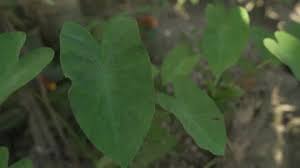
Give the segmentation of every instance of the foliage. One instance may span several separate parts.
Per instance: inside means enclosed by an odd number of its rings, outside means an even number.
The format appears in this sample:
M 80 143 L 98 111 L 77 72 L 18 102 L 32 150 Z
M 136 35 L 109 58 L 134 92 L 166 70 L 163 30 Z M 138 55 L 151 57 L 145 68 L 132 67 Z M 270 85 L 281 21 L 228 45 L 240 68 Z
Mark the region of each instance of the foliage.
M 292 71 L 298 80 L 300 80 L 300 70 L 299 65 L 300 59 L 299 54 L 300 42 L 297 38 L 286 32 L 282 31 L 278 31 L 276 32 L 275 33 L 275 40 L 270 38 L 266 38 L 264 41 L 264 44 L 267 49 L 282 62 L 291 68 Z
M 120 17 L 111 19 L 104 27 L 103 30 L 102 39 L 100 44 L 93 38 L 89 32 L 77 24 L 71 23 L 66 23 L 63 28 L 61 35 L 61 59 L 63 70 L 66 76 L 72 80 L 72 87 L 69 97 L 76 118 L 82 129 L 88 137 L 96 146 L 100 150 L 123 166 L 127 166 L 133 158 L 142 144 L 147 132 L 150 127 L 152 118 L 154 111 L 154 95 L 151 68 L 147 52 L 140 39 L 137 24 L 131 19 Z
M 231 82 L 218 82 L 208 81 L 208 88 L 205 92 L 189 78 L 200 59 L 200 54 L 187 43 L 180 43 L 169 52 L 161 67 L 150 64 L 149 56 L 141 40 L 137 24 L 133 19 L 125 17 L 115 17 L 107 22 L 92 23 L 87 29 L 78 24 L 69 22 L 64 24 L 60 37 L 60 58 L 62 69 L 66 77 L 70 79 L 72 83 L 68 98 L 76 119 L 81 128 L 90 141 L 105 155 L 99 162 L 98 167 L 108 167 L 116 163 L 124 167 L 130 166 L 134 168 L 146 167 L 153 161 L 169 152 L 176 144 L 175 137 L 169 134 L 165 129 L 161 127 L 161 123 L 169 117 L 170 111 L 181 122 L 186 132 L 190 134 L 198 145 L 216 155 L 224 154 L 227 139 L 223 114 L 219 108 L 224 104 L 224 100 L 230 101 L 242 95 L 243 91 Z M 249 24 L 249 17 L 245 9 L 240 7 L 235 7 L 228 9 L 221 5 L 208 5 L 206 12 L 207 23 L 201 43 L 201 53 L 208 62 L 210 69 L 217 81 L 221 81 L 224 71 L 236 64 L 247 44 L 250 31 Z M 5 54 L 0 54 L 0 105 L 13 92 L 35 77 L 52 59 L 54 53 L 51 49 L 41 48 L 33 51 L 18 60 L 17 58 L 26 38 L 23 33 L 6 33 L 0 36 L 0 51 Z M 296 66 L 285 56 L 294 57 L 296 50 L 281 44 L 281 40 L 298 47 L 300 45 L 298 40 L 289 35 L 277 33 L 278 45 L 271 39 L 264 40 L 266 47 L 282 61 L 291 66 L 295 73 L 299 75 Z M 259 29 L 254 29 L 254 41 L 263 52 L 268 52 L 262 46 L 262 41 L 267 35 Z M 7 167 L 8 153 L 4 150 L 0 150 L 0 166 Z M 22 160 L 11 167 L 15 168 L 32 165 L 29 160 Z M 156 103 L 153 77 L 163 80 L 157 88 Z M 167 113 L 155 108 L 155 103 L 159 104 Z M 169 86 L 174 89 L 170 93 L 163 89 Z M 155 110 L 156 114 L 153 120 Z
M 226 136 L 224 123 L 223 116 L 220 112 L 218 108 L 212 99 L 207 96 L 206 93 L 199 89 L 192 81 L 188 80 L 178 80 L 174 82 L 175 94 L 175 98 L 162 94 L 158 94 L 158 101 L 163 108 L 173 113 L 180 121 L 183 125 L 185 129 L 194 139 L 199 146 L 210 151 L 215 154 L 220 155 L 224 154 L 224 150 L 226 142 Z
M 14 33 L 5 33 L 0 36 L 0 52 L 1 50 L 0 59 L 0 81 L 1 85 L 0 90 L 0 104 L 12 93 L 24 85 L 38 75 L 43 68 L 52 60 L 54 53 L 51 49 L 47 48 L 40 48 L 30 52 L 23 57 L 19 59 L 18 57 L 21 49 L 25 41 L 25 34 L 20 32 Z
M 193 69 L 197 62 L 198 62 L 199 58 L 192 50 L 191 46 L 185 43 L 183 43 L 178 45 L 168 53 L 163 63 L 161 72 L 163 84 L 166 84 L 175 80 L 179 77 L 185 76 L 191 73 Z
M 222 73 L 227 69 L 235 64 L 239 60 L 240 56 L 248 41 L 249 29 L 249 24 L 250 20 L 246 9 L 240 7 L 236 7 L 228 9 L 221 5 L 208 5 L 205 12 L 206 16 L 207 24 L 203 36 L 201 40 L 201 49 L 205 58 L 206 58 L 208 62 L 210 67 L 217 79 L 219 79 Z

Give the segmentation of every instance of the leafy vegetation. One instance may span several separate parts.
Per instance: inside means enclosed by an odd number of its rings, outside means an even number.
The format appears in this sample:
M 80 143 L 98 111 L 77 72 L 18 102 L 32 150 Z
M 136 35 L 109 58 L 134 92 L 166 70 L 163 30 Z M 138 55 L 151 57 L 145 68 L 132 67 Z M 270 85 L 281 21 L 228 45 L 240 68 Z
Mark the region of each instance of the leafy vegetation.
M 22 47 L 25 41 L 25 34 L 18 32 L 16 33 L 8 33 L 0 35 L 0 50 L 4 53 L 0 55 L 0 81 L 1 85 L 0 92 L 0 103 L 2 103 L 11 93 L 15 91 L 22 86 L 39 74 L 44 67 L 49 64 L 53 57 L 54 53 L 51 49 L 47 48 L 43 48 L 37 49 L 29 53 L 23 57 L 19 59 L 19 54 Z
M 148 55 L 140 40 L 137 25 L 132 19 L 118 17 L 111 20 L 106 24 L 103 30 L 103 36 L 100 45 L 95 41 L 88 31 L 76 24 L 70 23 L 65 24 L 61 34 L 61 57 L 64 74 L 72 80 L 72 89 L 70 93 L 70 101 L 78 122 L 85 133 L 94 144 L 102 151 L 123 166 L 127 166 L 134 157 L 142 143 L 151 124 L 152 117 L 154 113 L 154 95 L 151 68 Z M 122 30 L 118 29 L 122 25 Z
M 172 116 L 183 126 L 186 133 L 190 135 L 198 146 L 216 156 L 225 154 L 227 142 L 227 135 L 224 117 L 226 113 L 225 104 L 239 98 L 244 94 L 244 90 L 235 84 L 233 77 L 226 76 L 226 71 L 238 64 L 244 68 L 248 68 L 248 61 L 241 57 L 249 41 L 253 42 L 262 59 L 269 60 L 276 65 L 278 59 L 289 67 L 299 81 L 300 73 L 298 51 L 300 47 L 300 42 L 298 38 L 297 24 L 292 24 L 286 27 L 287 31 L 276 31 L 274 40 L 272 34 L 262 28 L 254 26 L 250 27 L 250 19 L 246 9 L 238 6 L 228 8 L 220 4 L 206 6 L 205 14 L 206 24 L 200 44 L 196 47 L 185 41 L 177 44 L 168 53 L 160 66 L 152 64 L 147 50 L 142 41 L 143 31 L 139 31 L 139 25 L 134 19 L 127 16 L 121 16 L 113 17 L 109 20 L 90 24 L 87 28 L 79 24 L 72 22 L 65 22 L 59 35 L 59 59 L 53 60 L 54 54 L 53 49 L 42 47 L 32 51 L 19 58 L 26 38 L 25 34 L 21 32 L 4 33 L 0 35 L 0 105 L 4 103 L 10 95 L 37 77 L 52 60 L 58 62 L 64 76 L 72 83 L 63 89 L 63 93 L 69 91 L 68 97 L 63 95 L 64 103 L 70 106 L 80 128 L 89 141 L 104 155 L 95 165 L 99 168 L 118 167 L 146 168 L 154 161 L 166 154 L 177 145 L 177 138 L 161 125 Z M 52 81 L 40 80 L 45 83 L 46 87 L 41 89 L 41 97 L 35 95 L 46 105 L 41 108 L 45 108 L 52 112 L 56 110 L 48 104 L 54 103 L 51 98 L 44 100 L 47 91 L 42 89 L 55 90 L 58 84 Z M 0 168 L 8 168 L 8 149 L 0 147 Z M 33 168 L 32 160 L 24 159 L 13 164 L 9 168 Z M 211 73 L 211 78 L 199 82 L 191 76 L 197 70 L 204 74 Z M 7 123 L 7 127 L 11 127 L 11 115 L 18 115 L 19 111 L 10 111 L 10 116 L 3 115 L 0 119 L 0 123 Z M 155 23 L 155 27 L 159 24 L 151 17 L 146 17 L 143 21 Z M 178 0 L 176 4 L 182 6 L 187 2 Z M 257 73 L 258 68 L 250 65 L 250 69 Z M 208 62 L 208 69 L 204 70 L 203 65 Z M 53 116 L 59 121 L 66 125 L 58 116 Z M 192 4 L 197 4 L 198 0 L 191 0 Z M 81 151 L 85 150 L 85 144 L 80 147 Z M 73 137 L 80 139 L 72 132 Z
M 268 50 L 281 61 L 285 64 L 289 66 L 294 74 L 299 81 L 300 79 L 300 72 L 299 65 L 300 57 L 298 56 L 300 44 L 300 40 L 286 32 L 282 31 L 277 31 L 276 33 L 275 31 L 275 36 L 276 40 L 268 38 L 265 39 L 264 42 L 265 45 Z
M 244 8 L 236 7 L 228 9 L 221 5 L 208 5 L 205 12 L 206 16 L 207 24 L 206 28 L 205 28 L 203 37 L 201 40 L 201 48 L 203 51 L 203 55 L 207 60 L 212 71 L 218 80 L 224 71 L 235 64 L 236 64 L 240 57 L 247 44 L 248 40 L 249 32 L 249 25 L 250 19 L 247 12 Z
M 179 77 L 186 76 L 190 74 L 199 60 L 199 58 L 196 53 L 193 52 L 192 47 L 185 43 L 181 44 L 180 44 L 170 51 L 166 57 L 162 66 L 161 74 L 162 76 L 162 80 L 163 84 L 167 84 L 174 81 L 175 80 Z
M 181 122 L 188 133 L 190 133 L 199 146 L 212 152 L 217 155 L 221 155 L 224 154 L 225 147 L 226 141 L 226 136 L 224 123 L 222 114 L 212 99 L 207 96 L 205 92 L 201 91 L 194 83 L 189 80 L 178 80 L 174 83 L 175 93 L 175 98 L 167 96 L 162 94 L 158 95 L 158 101 L 163 108 L 173 113 Z

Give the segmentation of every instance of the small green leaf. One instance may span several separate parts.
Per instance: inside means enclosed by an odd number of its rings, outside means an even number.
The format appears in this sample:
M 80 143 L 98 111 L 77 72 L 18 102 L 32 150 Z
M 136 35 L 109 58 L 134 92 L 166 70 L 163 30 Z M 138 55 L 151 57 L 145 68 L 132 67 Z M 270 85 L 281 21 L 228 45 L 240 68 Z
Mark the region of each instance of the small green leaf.
M 223 72 L 227 69 L 234 65 L 239 59 L 243 51 L 246 46 L 248 41 L 249 31 L 249 17 L 246 9 L 240 7 L 236 7 L 228 9 L 221 5 L 209 5 L 206 9 L 206 16 L 207 24 L 201 42 L 201 48 L 203 52 L 204 56 L 207 60 L 210 67 L 217 79 L 219 79 Z
M 46 48 L 40 48 L 32 51 L 27 54 L 19 59 L 19 54 L 22 47 L 25 41 L 26 37 L 24 33 L 18 32 L 13 33 L 5 33 L 0 36 L 0 52 L 1 50 L 0 59 L 0 104 L 12 93 L 24 85 L 31 80 L 42 71 L 43 68 L 48 64 L 49 64 L 53 57 L 54 53 L 52 49 Z
M 175 98 L 162 94 L 158 94 L 158 101 L 161 106 L 165 109 L 173 113 L 179 120 L 183 125 L 185 129 L 193 138 L 198 145 L 203 148 L 210 151 L 216 155 L 220 155 L 224 154 L 224 150 L 226 142 L 226 134 L 223 116 L 214 102 L 208 95 L 197 87 L 192 81 L 188 80 L 178 80 L 174 83 L 175 91 Z
M 276 57 L 282 62 L 291 68 L 292 71 L 298 80 L 300 80 L 300 65 L 299 67 L 300 59 L 300 55 L 299 57 L 300 49 L 300 40 L 284 31 L 277 31 L 276 33 L 275 31 L 275 36 L 276 40 L 269 38 L 265 38 L 264 43 L 265 47 Z
M 103 26 L 103 30 L 101 43 L 97 42 L 86 29 L 79 25 L 74 23 L 66 23 L 63 28 L 60 38 L 61 42 L 61 61 L 64 73 L 68 77 L 72 80 L 72 86 L 69 96 L 72 109 L 79 124 L 84 132 L 93 144 L 106 155 L 124 167 L 126 167 L 134 157 L 138 151 L 150 127 L 155 108 L 154 97 L 154 88 L 153 84 L 150 60 L 146 50 L 141 41 L 137 24 L 134 20 L 124 17 L 118 17 L 111 20 Z
M 185 76 L 192 72 L 192 71 L 196 64 L 199 59 L 199 57 L 193 52 L 191 47 L 187 44 L 183 43 L 181 43 L 169 52 L 163 63 L 162 68 L 162 78 L 163 84 L 166 84 L 175 80 L 179 77 Z
M 0 168 L 7 168 L 9 154 L 7 149 L 2 147 L 0 147 Z

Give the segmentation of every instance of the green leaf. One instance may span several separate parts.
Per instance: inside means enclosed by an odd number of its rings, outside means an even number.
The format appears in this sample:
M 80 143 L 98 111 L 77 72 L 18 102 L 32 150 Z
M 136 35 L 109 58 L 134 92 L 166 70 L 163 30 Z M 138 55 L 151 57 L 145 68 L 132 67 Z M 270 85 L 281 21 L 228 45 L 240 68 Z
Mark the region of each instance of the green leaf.
M 227 9 L 223 6 L 219 5 L 209 5 L 206 9 L 206 16 L 207 24 L 201 42 L 201 48 L 203 52 L 204 56 L 207 60 L 210 67 L 217 79 L 219 79 L 223 72 L 227 69 L 234 65 L 239 59 L 243 51 L 246 46 L 248 41 L 249 31 L 249 17 L 247 12 L 245 8 L 238 7 Z
M 185 129 L 193 138 L 198 145 L 203 148 L 210 151 L 216 155 L 220 155 L 224 154 L 224 150 L 226 142 L 226 134 L 223 116 L 216 105 L 214 101 L 204 92 L 195 85 L 192 81 L 188 80 L 178 80 L 174 83 L 175 93 L 175 98 L 162 94 L 158 94 L 158 101 L 161 106 L 165 109 L 173 113 L 179 120 L 183 125 Z
M 148 54 L 140 39 L 138 27 L 134 20 L 124 17 L 118 17 L 111 20 L 103 27 L 102 42 L 98 43 L 85 28 L 75 23 L 66 23 L 61 33 L 61 59 L 63 70 L 66 76 L 72 80 L 72 86 L 69 96 L 72 109 L 78 122 L 82 129 L 93 144 L 106 155 L 125 167 L 127 166 L 137 153 L 150 127 L 155 108 L 154 97 L 154 88 L 152 78 L 151 66 Z
M 9 154 L 7 149 L 2 147 L 0 147 L 0 168 L 7 168 Z
M 31 160 L 25 159 L 23 159 L 15 163 L 11 166 L 8 168 L 33 168 L 33 165 Z
M 54 53 L 52 49 L 46 48 L 40 48 L 32 51 L 27 54 L 19 59 L 19 54 L 22 47 L 25 41 L 26 37 L 24 33 L 18 32 L 13 33 L 5 33 L 0 36 L 0 52 L 1 50 L 0 59 L 0 104 L 12 93 L 24 85 L 31 80 L 40 73 L 45 66 L 52 60 Z
M 284 31 L 277 31 L 276 33 L 275 31 L 275 36 L 276 40 L 269 38 L 265 38 L 264 43 L 265 47 L 276 57 L 282 62 L 291 68 L 292 71 L 298 80 L 300 80 L 300 65 L 299 67 L 300 59 L 299 55 L 300 51 L 300 40 Z
M 169 52 L 163 63 L 162 68 L 162 78 L 163 84 L 166 84 L 175 80 L 179 77 L 185 76 L 192 72 L 192 71 L 196 64 L 199 59 L 199 58 L 192 50 L 191 46 L 185 43 L 181 43 Z
M 170 135 L 166 129 L 162 128 L 162 122 L 167 120 L 169 117 L 168 113 L 167 113 L 163 111 L 157 111 L 154 118 L 151 128 L 145 140 L 144 144 L 135 159 L 135 160 L 132 165 L 131 168 L 146 168 L 154 161 L 161 158 L 165 155 L 177 144 L 175 136 Z

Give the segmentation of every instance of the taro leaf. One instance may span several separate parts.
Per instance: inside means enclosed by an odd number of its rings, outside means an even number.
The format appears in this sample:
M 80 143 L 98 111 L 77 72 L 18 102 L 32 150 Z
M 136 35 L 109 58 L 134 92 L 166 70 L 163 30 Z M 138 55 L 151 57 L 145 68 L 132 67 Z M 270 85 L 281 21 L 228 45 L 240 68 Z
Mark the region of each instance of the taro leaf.
M 0 168 L 7 168 L 8 164 L 7 166 L 8 162 L 8 156 L 9 158 L 8 154 L 9 156 L 8 151 L 6 148 L 0 147 Z
M 19 58 L 19 54 L 22 47 L 25 41 L 26 37 L 24 33 L 18 32 L 13 33 L 5 33 L 0 36 L 0 52 L 1 50 L 0 59 L 0 104 L 12 93 L 24 85 L 31 80 L 40 73 L 43 68 L 52 60 L 54 53 L 52 49 L 46 48 L 40 48 L 32 51 L 23 57 Z
M 1 147 L 0 148 L 0 168 L 7 168 L 8 166 L 8 160 L 9 154 L 7 148 Z M 32 161 L 27 159 L 23 159 L 15 163 L 11 166 L 8 168 L 30 168 L 34 167 L 32 165 Z
M 175 80 L 179 77 L 185 76 L 192 72 L 193 69 L 199 59 L 195 53 L 192 50 L 191 46 L 185 43 L 182 43 L 177 46 L 168 53 L 167 57 L 166 57 L 162 66 L 162 78 L 163 84 L 166 84 Z
M 163 111 L 156 111 L 155 116 L 150 130 L 141 149 L 135 159 L 135 160 L 131 166 L 131 168 L 146 168 L 150 165 L 149 164 L 156 160 L 161 158 L 169 152 L 176 144 L 176 137 L 169 134 L 167 130 L 162 127 L 162 123 L 169 119 L 169 113 L 167 113 Z
M 192 136 L 195 141 L 200 147 L 210 151 L 216 155 L 220 155 L 224 154 L 224 150 L 226 142 L 226 134 L 223 116 L 214 102 L 207 94 L 198 88 L 192 81 L 188 80 L 178 80 L 174 83 L 175 93 L 175 98 L 162 94 L 158 94 L 158 103 L 165 109 L 173 113 L 178 119 L 182 124 L 186 131 Z
M 299 56 L 300 50 L 300 40 L 284 31 L 277 31 L 276 33 L 275 31 L 275 36 L 276 40 L 269 38 L 265 38 L 264 43 L 265 47 L 276 57 L 282 62 L 291 68 L 292 71 L 298 80 L 300 80 L 300 65 L 299 67 L 300 59 L 300 54 Z
M 249 33 L 249 17 L 247 12 L 244 8 L 238 7 L 227 9 L 221 5 L 209 5 L 206 9 L 206 16 L 207 24 L 200 44 L 205 58 L 206 58 L 212 71 L 218 80 L 222 73 L 227 69 L 234 65 L 239 59 L 243 51 L 247 44 Z
M 69 94 L 70 102 L 76 118 L 83 131 L 94 145 L 105 154 L 121 165 L 126 167 L 134 157 L 138 151 L 151 125 L 151 121 L 154 113 L 154 90 L 151 67 L 148 54 L 141 41 L 137 24 L 134 20 L 124 17 L 116 17 L 103 26 L 103 31 L 101 43 L 97 42 L 86 29 L 79 25 L 74 23 L 66 23 L 61 33 L 61 59 L 63 70 L 66 76 L 72 80 L 72 87 Z

